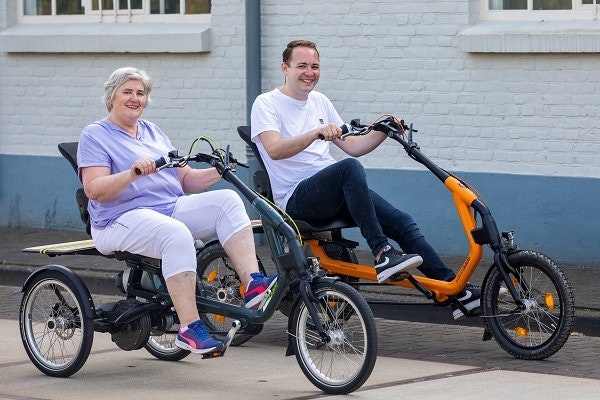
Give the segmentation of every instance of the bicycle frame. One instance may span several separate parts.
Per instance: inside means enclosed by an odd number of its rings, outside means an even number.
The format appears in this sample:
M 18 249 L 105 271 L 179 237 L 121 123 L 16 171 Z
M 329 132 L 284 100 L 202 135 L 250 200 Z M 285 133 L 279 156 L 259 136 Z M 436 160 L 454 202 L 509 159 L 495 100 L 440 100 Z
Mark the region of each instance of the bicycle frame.
M 261 216 L 263 230 L 267 238 L 278 273 L 278 282 L 270 300 L 268 304 L 260 310 L 253 310 L 200 296 L 196 296 L 199 312 L 218 314 L 239 320 L 243 327 L 247 324 L 263 324 L 275 313 L 281 300 L 287 293 L 292 282 L 291 275 L 292 273 L 299 278 L 298 290 L 310 313 L 321 336 L 326 339 L 327 334 L 323 328 L 312 300 L 311 292 L 307 284 L 315 279 L 326 280 L 336 279 L 320 276 L 313 272 L 308 265 L 308 261 L 296 232 L 289 226 L 279 212 L 273 208 L 270 204 L 235 175 L 233 169 L 216 156 L 200 153 L 188 160 L 207 163 L 216 168 L 225 180 L 232 184 L 248 200 Z
M 511 268 L 506 258 L 506 250 L 514 248 L 512 231 L 500 233 L 489 209 L 485 203 L 469 185 L 457 177 L 439 167 L 421 152 L 418 145 L 412 141 L 412 124 L 408 129 L 408 139 L 403 138 L 398 129 L 390 129 L 386 132 L 387 136 L 401 144 L 409 156 L 426 167 L 441 181 L 450 192 L 468 242 L 469 252 L 452 281 L 445 281 L 403 273 L 396 279 L 387 280 L 383 284 L 417 289 L 430 299 L 443 303 L 463 289 L 478 266 L 482 258 L 484 245 L 489 245 L 494 252 L 494 260 L 519 308 L 524 306 L 508 275 Z M 313 254 L 319 261 L 320 266 L 330 275 L 339 275 L 376 282 L 376 273 L 372 266 L 345 261 L 330 257 L 322 244 L 322 239 L 313 234 L 314 232 L 302 230 L 304 241 L 310 248 Z M 241 137 L 251 146 L 246 133 L 238 128 Z M 345 130 L 352 129 L 352 124 L 346 124 Z M 481 225 L 478 225 L 477 216 L 481 217 Z M 503 244 L 502 237 L 509 243 Z

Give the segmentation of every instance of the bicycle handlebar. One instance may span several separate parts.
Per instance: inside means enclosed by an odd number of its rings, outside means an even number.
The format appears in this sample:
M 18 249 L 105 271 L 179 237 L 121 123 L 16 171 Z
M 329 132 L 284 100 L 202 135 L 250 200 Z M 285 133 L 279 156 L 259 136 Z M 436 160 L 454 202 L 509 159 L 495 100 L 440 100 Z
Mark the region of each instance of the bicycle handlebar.
M 188 164 L 189 160 L 206 162 L 212 165 L 210 161 L 210 157 L 218 158 L 213 149 L 213 155 L 203 154 L 200 153 L 193 157 L 187 156 L 179 156 L 177 150 L 173 150 L 169 152 L 168 156 L 163 156 L 156 160 L 154 162 L 159 171 L 165 168 L 182 167 Z M 229 164 L 235 164 L 245 168 L 249 168 L 249 166 L 240 162 L 232 156 L 228 147 L 223 161 Z M 139 176 L 142 172 L 136 167 L 135 172 Z

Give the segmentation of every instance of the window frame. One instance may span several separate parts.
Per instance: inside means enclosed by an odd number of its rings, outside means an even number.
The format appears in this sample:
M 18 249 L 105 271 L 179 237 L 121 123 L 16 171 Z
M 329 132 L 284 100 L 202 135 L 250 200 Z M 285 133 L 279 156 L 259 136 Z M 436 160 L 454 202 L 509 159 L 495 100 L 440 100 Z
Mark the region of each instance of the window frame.
M 195 23 L 210 24 L 211 20 L 211 14 L 184 14 L 185 6 L 185 0 L 180 0 L 182 6 L 180 8 L 182 11 L 178 14 L 150 14 L 150 0 L 142 0 L 142 9 L 126 10 L 92 10 L 92 0 L 81 0 L 85 3 L 86 14 L 56 15 L 56 0 L 51 0 L 52 4 L 52 11 L 53 15 L 24 15 L 24 0 L 16 0 L 17 10 L 17 24 L 51 24 L 55 23 L 60 24 L 106 22 L 148 23 L 156 22 L 175 23 L 179 22 L 188 23 Z M 118 4 L 118 0 L 113 1 Z
M 528 10 L 489 10 L 489 0 L 479 0 L 480 4 L 480 20 L 511 21 L 555 21 L 574 20 L 578 21 L 585 20 L 596 20 L 600 15 L 600 0 L 594 0 L 596 4 L 583 4 L 581 0 L 572 0 L 574 7 L 570 10 L 532 10 L 533 0 L 527 0 L 528 6 Z

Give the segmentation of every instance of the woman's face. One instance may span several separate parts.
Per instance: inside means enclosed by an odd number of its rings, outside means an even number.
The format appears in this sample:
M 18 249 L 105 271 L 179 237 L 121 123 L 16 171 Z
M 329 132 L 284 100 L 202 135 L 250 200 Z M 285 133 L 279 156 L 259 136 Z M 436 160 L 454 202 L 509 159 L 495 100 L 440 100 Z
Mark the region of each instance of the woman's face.
M 140 118 L 147 103 L 147 96 L 145 88 L 143 84 L 140 80 L 129 80 L 120 85 L 115 92 L 113 100 L 111 113 L 115 113 L 122 118 Z

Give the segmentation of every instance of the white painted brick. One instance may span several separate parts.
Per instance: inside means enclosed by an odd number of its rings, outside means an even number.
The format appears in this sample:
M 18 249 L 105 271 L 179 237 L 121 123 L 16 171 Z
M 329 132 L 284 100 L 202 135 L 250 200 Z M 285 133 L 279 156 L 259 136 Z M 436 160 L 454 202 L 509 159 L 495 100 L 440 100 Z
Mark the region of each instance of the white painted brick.
M 370 2 L 336 0 L 329 2 L 262 0 L 262 91 L 267 91 L 283 83 L 279 65 L 283 48 L 293 38 L 307 38 L 317 42 L 322 56 L 322 78 L 317 89 L 330 96 L 344 120 L 359 117 L 368 122 L 383 113 L 392 112 L 415 124 L 420 131 L 414 136 L 429 156 L 435 156 L 440 163 L 452 165 L 454 170 L 600 177 L 600 139 L 596 132 L 600 122 L 600 100 L 598 96 L 600 61 L 595 54 L 471 54 L 460 51 L 457 34 L 469 24 L 468 2 L 451 0 L 435 2 L 386 1 Z M 3 153 L 57 155 L 56 140 L 75 140 L 84 125 L 107 114 L 100 100 L 103 82 L 114 68 L 132 63 L 147 70 L 155 80 L 154 100 L 144 116 L 158 123 L 181 148 L 187 149 L 190 141 L 199 134 L 210 134 L 233 143 L 235 152 L 243 157 L 246 151 L 234 128 L 246 122 L 245 93 L 244 1 L 213 1 L 212 51 L 205 54 L 157 54 L 150 57 L 125 54 L 49 54 L 32 56 L 25 54 L 0 54 L 0 133 Z M 383 150 L 361 158 L 367 166 L 381 168 L 420 168 L 403 156 L 398 161 L 387 155 L 404 155 L 399 146 L 386 146 Z M 7 26 L 6 13 L 0 12 L 0 30 Z M 0 11 L 6 10 L 8 0 L 0 0 Z

